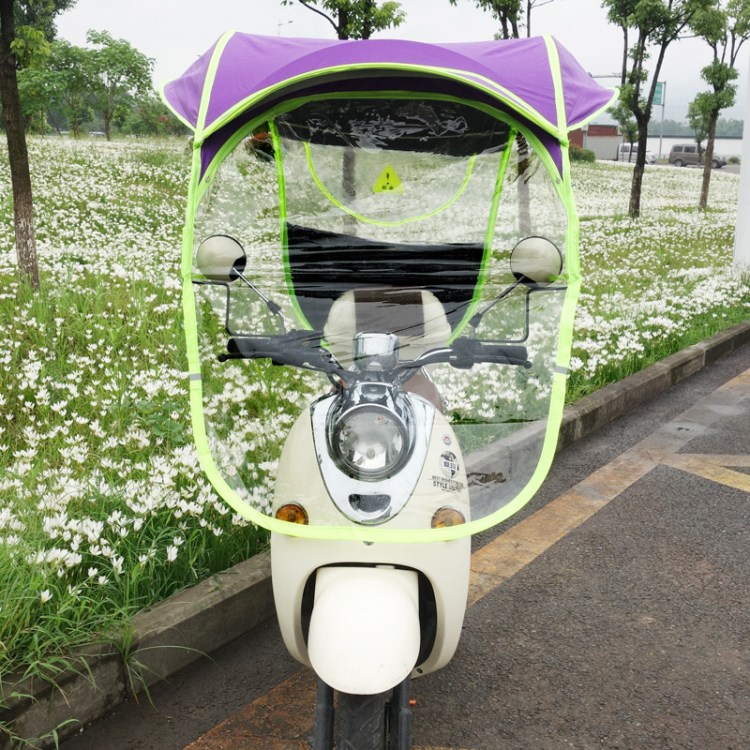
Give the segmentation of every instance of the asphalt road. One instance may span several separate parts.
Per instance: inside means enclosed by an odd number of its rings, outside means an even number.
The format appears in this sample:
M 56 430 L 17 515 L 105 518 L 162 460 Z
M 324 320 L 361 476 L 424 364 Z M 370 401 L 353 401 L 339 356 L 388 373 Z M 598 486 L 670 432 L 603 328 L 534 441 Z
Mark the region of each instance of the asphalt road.
M 461 645 L 453 662 L 441 672 L 415 681 L 414 746 L 439 750 L 745 750 L 750 747 L 750 375 L 750 346 L 746 346 L 623 418 L 562 452 L 536 499 L 510 522 L 475 539 L 476 547 L 489 550 L 544 515 L 561 498 L 581 498 L 597 504 L 590 516 L 568 521 L 563 511 L 555 512 L 561 531 L 550 536 L 512 577 L 477 594 L 467 613 Z M 151 690 L 151 702 L 127 703 L 61 746 L 65 750 L 197 750 L 213 748 L 292 750 L 303 747 L 312 718 L 309 675 L 285 654 L 275 623 L 270 622 Z

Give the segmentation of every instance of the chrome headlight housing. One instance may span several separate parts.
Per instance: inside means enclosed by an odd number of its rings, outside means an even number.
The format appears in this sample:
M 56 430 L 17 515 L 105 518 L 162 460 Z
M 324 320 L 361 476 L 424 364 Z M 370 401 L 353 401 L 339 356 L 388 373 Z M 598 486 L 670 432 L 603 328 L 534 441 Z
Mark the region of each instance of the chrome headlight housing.
M 388 389 L 380 384 L 362 384 L 340 409 L 333 412 L 329 426 L 329 447 L 331 456 L 340 469 L 353 478 L 365 481 L 380 481 L 396 474 L 409 458 L 413 444 L 413 431 L 410 427 L 409 411 L 404 404 L 399 408 Z

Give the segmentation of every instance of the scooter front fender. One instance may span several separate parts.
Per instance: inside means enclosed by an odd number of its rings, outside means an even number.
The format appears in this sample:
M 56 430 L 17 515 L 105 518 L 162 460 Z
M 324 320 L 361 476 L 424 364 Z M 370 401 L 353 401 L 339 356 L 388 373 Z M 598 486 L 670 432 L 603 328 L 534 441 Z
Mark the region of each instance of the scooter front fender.
M 388 566 L 372 567 L 327 567 L 318 570 L 308 640 L 308 652 L 312 668 L 325 683 L 342 692 L 365 695 L 382 693 L 404 680 L 416 665 L 420 646 L 420 630 L 417 574 L 413 571 L 398 569 Z

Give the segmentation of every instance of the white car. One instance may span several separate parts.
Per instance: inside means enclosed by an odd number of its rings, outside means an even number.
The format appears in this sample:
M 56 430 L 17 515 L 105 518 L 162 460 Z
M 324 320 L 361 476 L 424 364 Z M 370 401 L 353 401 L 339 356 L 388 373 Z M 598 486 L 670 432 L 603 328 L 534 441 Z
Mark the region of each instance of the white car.
M 623 143 L 619 145 L 618 154 L 618 161 L 621 161 L 635 163 L 637 157 L 638 149 L 637 143 L 632 145 L 632 156 L 631 153 L 631 143 Z M 652 152 L 648 151 L 646 153 L 646 164 L 652 165 L 656 163 L 656 157 Z

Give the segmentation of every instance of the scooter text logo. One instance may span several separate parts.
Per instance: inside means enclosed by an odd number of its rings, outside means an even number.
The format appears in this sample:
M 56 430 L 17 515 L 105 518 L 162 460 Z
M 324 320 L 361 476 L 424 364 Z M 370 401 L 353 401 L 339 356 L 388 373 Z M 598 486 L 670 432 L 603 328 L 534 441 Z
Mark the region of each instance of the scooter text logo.
M 444 475 L 451 479 L 458 473 L 459 467 L 457 456 L 452 451 L 445 451 L 440 458 L 440 466 Z
M 454 478 L 458 472 L 460 467 L 457 456 L 452 451 L 447 451 L 442 453 L 439 460 L 441 471 L 444 476 L 435 475 L 431 476 L 433 487 L 444 491 L 454 493 L 458 493 L 463 490 L 464 484 Z

